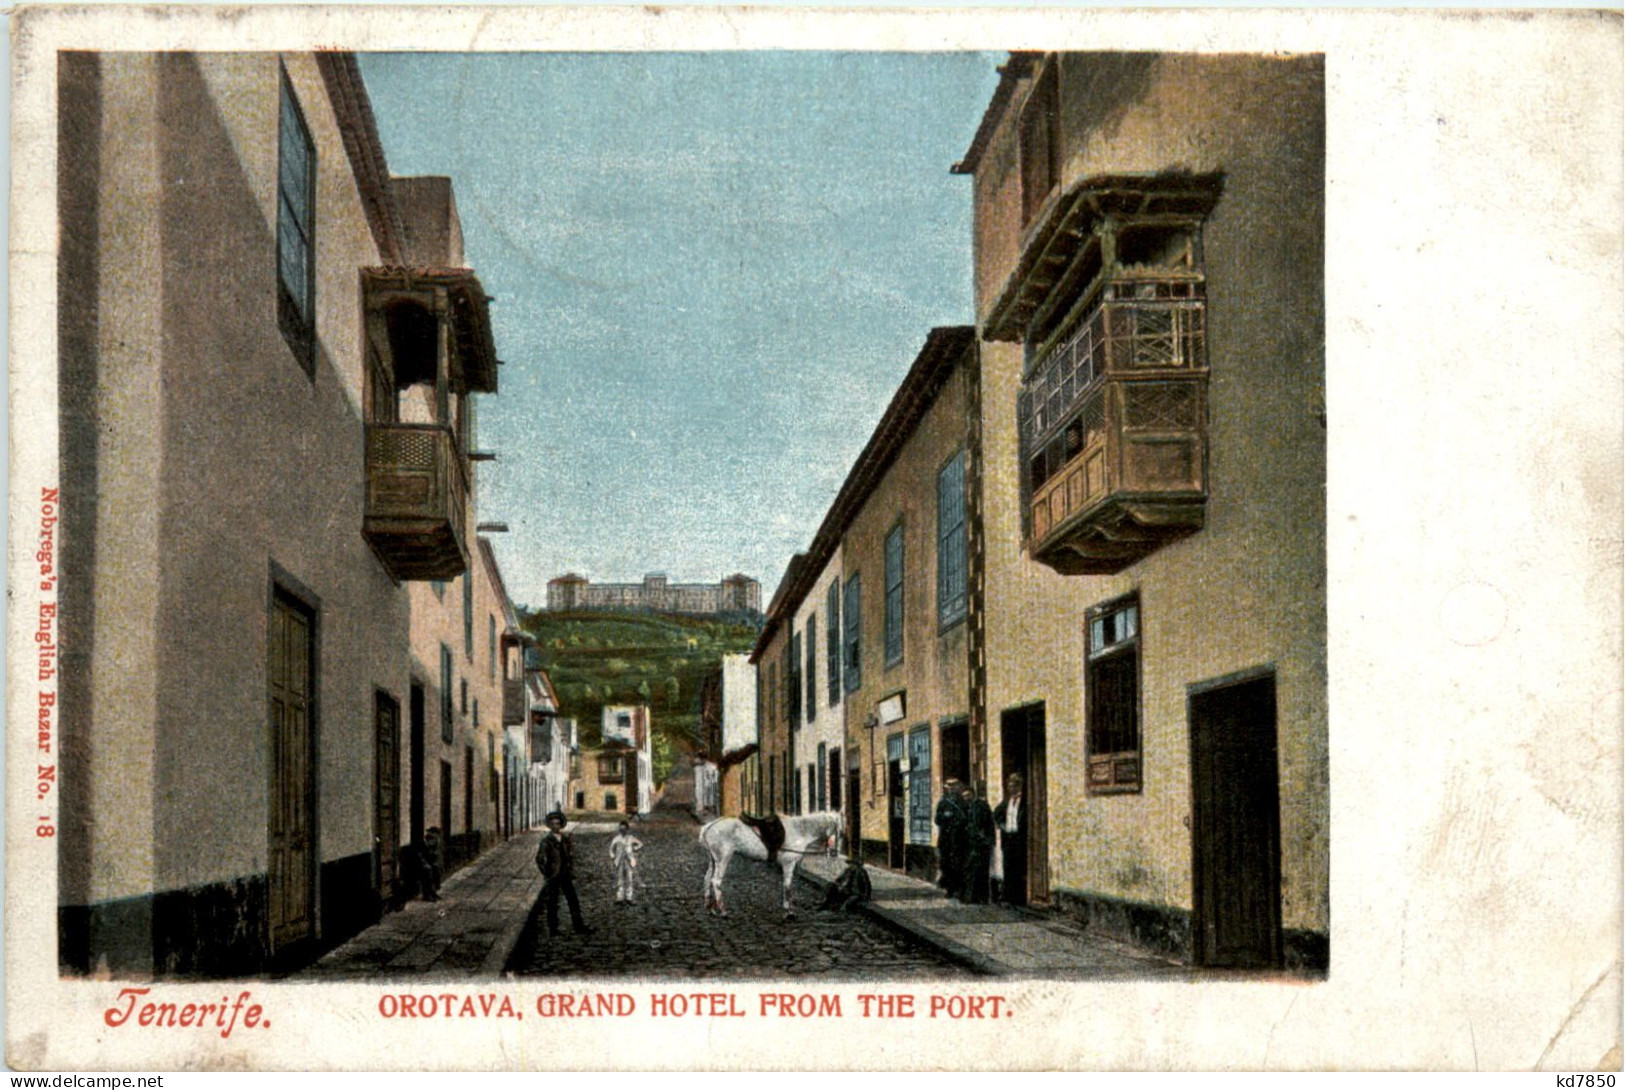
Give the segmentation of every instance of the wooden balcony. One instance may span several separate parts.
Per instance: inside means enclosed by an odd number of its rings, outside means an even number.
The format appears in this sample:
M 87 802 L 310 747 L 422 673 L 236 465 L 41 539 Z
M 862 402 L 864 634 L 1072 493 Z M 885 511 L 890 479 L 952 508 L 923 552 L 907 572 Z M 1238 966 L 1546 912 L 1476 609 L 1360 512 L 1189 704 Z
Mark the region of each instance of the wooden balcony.
M 369 424 L 366 429 L 366 492 L 363 534 L 396 580 L 442 580 L 454 578 L 469 568 L 467 524 L 468 492 L 466 473 L 452 429 L 441 424 Z
M 1204 364 L 1204 304 L 1200 276 L 1158 276 L 1121 276 L 1102 283 L 1097 304 L 1031 371 L 1018 398 L 1018 423 L 1025 460 L 1023 480 L 1028 506 L 1025 541 L 1033 557 L 1065 575 L 1113 573 L 1203 526 L 1206 498 L 1207 370 Z

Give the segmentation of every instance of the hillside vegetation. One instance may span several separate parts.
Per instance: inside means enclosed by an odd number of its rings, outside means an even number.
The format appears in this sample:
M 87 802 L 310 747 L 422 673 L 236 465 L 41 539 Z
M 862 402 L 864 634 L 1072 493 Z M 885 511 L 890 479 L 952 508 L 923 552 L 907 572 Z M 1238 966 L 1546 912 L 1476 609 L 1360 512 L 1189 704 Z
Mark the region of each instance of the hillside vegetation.
M 562 714 L 577 719 L 582 748 L 593 748 L 601 743 L 601 710 L 605 705 L 648 704 L 651 709 L 655 782 L 663 784 L 678 754 L 692 752 L 699 734 L 699 688 L 704 675 L 724 654 L 749 652 L 761 627 L 759 617 L 735 615 L 700 616 L 641 612 L 591 611 L 571 612 L 524 611 L 521 626 L 536 638 L 542 666 L 549 674 L 560 701 Z

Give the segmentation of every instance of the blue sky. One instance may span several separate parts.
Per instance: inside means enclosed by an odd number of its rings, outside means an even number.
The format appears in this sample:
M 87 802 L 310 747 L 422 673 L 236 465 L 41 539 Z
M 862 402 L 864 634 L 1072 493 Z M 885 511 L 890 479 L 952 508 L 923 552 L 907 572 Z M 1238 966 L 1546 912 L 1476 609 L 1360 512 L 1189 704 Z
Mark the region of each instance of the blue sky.
M 769 597 L 791 553 L 804 547 L 930 327 L 972 321 L 969 180 L 947 172 L 967 148 L 995 84 L 1003 54 L 768 53 L 687 54 L 371 54 L 360 58 L 392 172 L 453 177 L 469 261 L 492 296 L 501 390 L 479 404 L 479 446 L 500 456 L 480 466 L 479 518 L 510 525 L 494 542 L 513 599 L 539 606 L 548 579 L 569 569 L 607 581 L 664 569 L 677 581 L 711 581 L 738 569 L 761 579 Z

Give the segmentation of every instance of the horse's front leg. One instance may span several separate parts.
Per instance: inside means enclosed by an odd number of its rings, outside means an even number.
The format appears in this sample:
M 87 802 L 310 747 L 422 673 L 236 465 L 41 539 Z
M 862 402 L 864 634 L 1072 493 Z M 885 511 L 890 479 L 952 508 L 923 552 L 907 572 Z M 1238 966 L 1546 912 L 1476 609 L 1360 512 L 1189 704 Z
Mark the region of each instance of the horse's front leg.
M 797 860 L 792 860 L 782 865 L 783 878 L 782 897 L 782 905 L 785 916 L 788 917 L 794 915 L 794 910 L 791 899 L 791 893 L 794 871 Z

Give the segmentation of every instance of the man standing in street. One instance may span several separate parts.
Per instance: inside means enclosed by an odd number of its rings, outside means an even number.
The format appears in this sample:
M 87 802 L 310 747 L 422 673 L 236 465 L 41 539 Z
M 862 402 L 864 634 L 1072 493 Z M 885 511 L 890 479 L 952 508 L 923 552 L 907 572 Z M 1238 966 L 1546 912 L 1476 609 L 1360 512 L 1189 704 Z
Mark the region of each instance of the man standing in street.
M 943 782 L 942 796 L 936 809 L 934 819 L 938 832 L 938 854 L 941 882 L 949 899 L 958 899 L 964 887 L 964 876 L 967 816 L 958 778 L 949 778 Z
M 1006 778 L 1005 798 L 994 811 L 994 820 L 999 834 L 1003 875 L 1002 882 L 1003 900 L 1012 905 L 1025 905 L 1027 900 L 1026 811 L 1022 796 L 1023 781 L 1019 774 L 1013 773 Z
M 559 935 L 558 903 L 561 893 L 566 899 L 572 920 L 573 930 L 579 934 L 590 933 L 591 929 L 584 923 L 573 879 L 573 842 L 564 832 L 566 820 L 562 812 L 555 810 L 547 815 L 546 821 L 549 831 L 542 839 L 536 857 L 536 863 L 544 879 L 543 893 L 546 900 L 546 920 L 550 937 Z
M 963 901 L 973 904 L 986 904 L 989 900 L 989 875 L 991 854 L 996 843 L 995 818 L 981 792 L 966 784 L 963 789 L 967 815 L 964 891 Z

